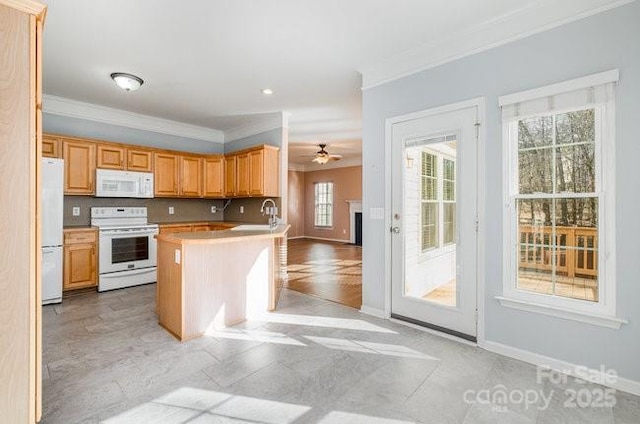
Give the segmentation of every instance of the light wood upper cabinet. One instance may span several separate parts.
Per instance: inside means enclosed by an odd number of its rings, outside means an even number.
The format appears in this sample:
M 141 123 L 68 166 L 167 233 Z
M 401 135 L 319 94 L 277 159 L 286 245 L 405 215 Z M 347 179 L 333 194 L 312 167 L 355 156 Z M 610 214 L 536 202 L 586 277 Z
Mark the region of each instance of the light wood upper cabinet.
M 43 136 L 42 141 L 42 157 L 61 158 L 62 156 L 62 143 L 60 139 L 61 138 L 48 136 Z
M 276 197 L 280 197 L 280 167 L 279 148 L 266 145 L 262 149 L 257 151 L 262 153 L 260 155 L 256 155 L 252 161 L 252 171 L 262 175 L 258 178 L 252 178 L 251 195 L 255 196 Z
M 203 193 L 204 197 L 224 197 L 224 156 L 211 156 L 204 159 L 204 174 L 203 178 L 204 184 L 204 191 Z
M 126 149 L 123 147 L 107 144 L 97 144 L 97 168 L 106 169 L 124 170 L 125 168 Z
M 237 170 L 236 195 L 258 197 L 279 196 L 279 148 L 265 145 L 243 152 L 236 153 L 237 163 Z
M 180 164 L 179 160 L 180 156 L 168 153 L 156 153 L 154 155 L 155 170 L 154 175 L 154 193 L 156 197 L 174 197 L 179 195 L 179 176 Z
M 249 153 L 247 152 L 236 154 L 236 195 L 241 196 L 250 196 L 250 168 Z
M 182 197 L 202 197 L 202 176 L 203 158 L 196 156 L 181 156 L 180 167 L 181 172 L 180 187 L 180 193 Z
M 65 230 L 64 235 L 64 252 L 63 275 L 63 291 L 89 287 L 96 287 L 98 282 L 97 277 L 98 273 L 97 268 L 97 231 L 93 229 L 84 229 L 80 230 Z
M 144 172 L 153 172 L 153 158 L 152 151 L 148 150 L 137 149 L 133 149 L 127 148 L 127 168 L 129 171 Z
M 234 155 L 225 155 L 224 162 L 224 197 L 234 197 L 236 194 L 236 173 L 237 169 L 236 156 Z
M 75 195 L 93 195 L 95 192 L 95 184 L 94 184 L 96 164 L 96 144 L 79 140 L 63 139 L 63 154 L 65 173 L 65 181 L 64 194 Z
M 124 170 L 139 172 L 152 172 L 152 150 L 130 148 L 121 145 L 106 143 L 97 145 L 97 168 L 107 169 Z

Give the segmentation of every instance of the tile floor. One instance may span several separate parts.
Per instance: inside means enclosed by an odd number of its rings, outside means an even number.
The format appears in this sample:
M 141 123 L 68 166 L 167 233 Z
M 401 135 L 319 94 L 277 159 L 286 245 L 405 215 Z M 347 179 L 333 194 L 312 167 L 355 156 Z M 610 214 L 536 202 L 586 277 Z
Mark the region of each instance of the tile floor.
M 570 380 L 564 384 L 536 383 L 536 371 L 533 366 L 392 322 L 363 315 L 355 309 L 285 289 L 277 312 L 253 318 L 243 324 L 184 343 L 177 342 L 156 324 L 154 299 L 155 284 L 100 294 L 90 293 L 65 299 L 63 305 L 44 307 L 44 423 L 252 423 L 286 424 L 323 423 L 405 424 L 410 423 L 640 423 L 640 398 L 618 392 L 615 406 L 571 408 L 564 405 L 568 398 L 566 390 L 575 387 L 596 391 L 603 388 L 593 385 L 576 385 Z M 527 407 L 519 402 L 489 404 L 473 401 L 482 390 L 545 395 L 549 406 L 541 399 Z

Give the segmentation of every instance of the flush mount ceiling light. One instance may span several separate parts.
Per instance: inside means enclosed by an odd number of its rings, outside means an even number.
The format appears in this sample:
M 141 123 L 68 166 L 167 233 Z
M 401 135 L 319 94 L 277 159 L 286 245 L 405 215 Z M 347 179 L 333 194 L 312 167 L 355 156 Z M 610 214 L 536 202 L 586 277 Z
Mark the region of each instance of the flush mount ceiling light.
M 273 94 L 273 90 L 268 88 L 265 88 L 261 90 L 261 93 L 268 96 L 268 95 L 272 95 Z
M 139 77 L 131 74 L 118 72 L 113 74 L 112 72 L 111 77 L 118 86 L 124 90 L 128 92 L 137 90 L 145 82 Z

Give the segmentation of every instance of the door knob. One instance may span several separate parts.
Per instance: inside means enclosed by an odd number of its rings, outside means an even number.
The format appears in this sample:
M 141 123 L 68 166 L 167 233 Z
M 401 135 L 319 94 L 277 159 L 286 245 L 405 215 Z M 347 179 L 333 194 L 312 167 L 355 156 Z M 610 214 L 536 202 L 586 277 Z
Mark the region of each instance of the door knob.
M 400 232 L 400 228 L 397 226 L 393 227 L 391 227 L 391 232 L 393 232 L 395 234 L 399 234 Z

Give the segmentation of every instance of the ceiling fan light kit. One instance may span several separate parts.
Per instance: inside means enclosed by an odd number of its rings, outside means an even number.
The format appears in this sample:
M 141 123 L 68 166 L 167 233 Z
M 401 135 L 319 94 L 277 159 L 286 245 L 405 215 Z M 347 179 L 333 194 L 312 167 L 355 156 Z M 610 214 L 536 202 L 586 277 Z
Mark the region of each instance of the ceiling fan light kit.
M 324 148 L 328 146 L 325 144 L 319 144 L 318 146 L 320 147 L 320 151 L 317 152 L 315 158 L 311 161 L 322 165 L 327 163 L 330 161 L 334 161 L 339 160 L 343 157 L 340 155 L 332 155 L 328 153 Z

